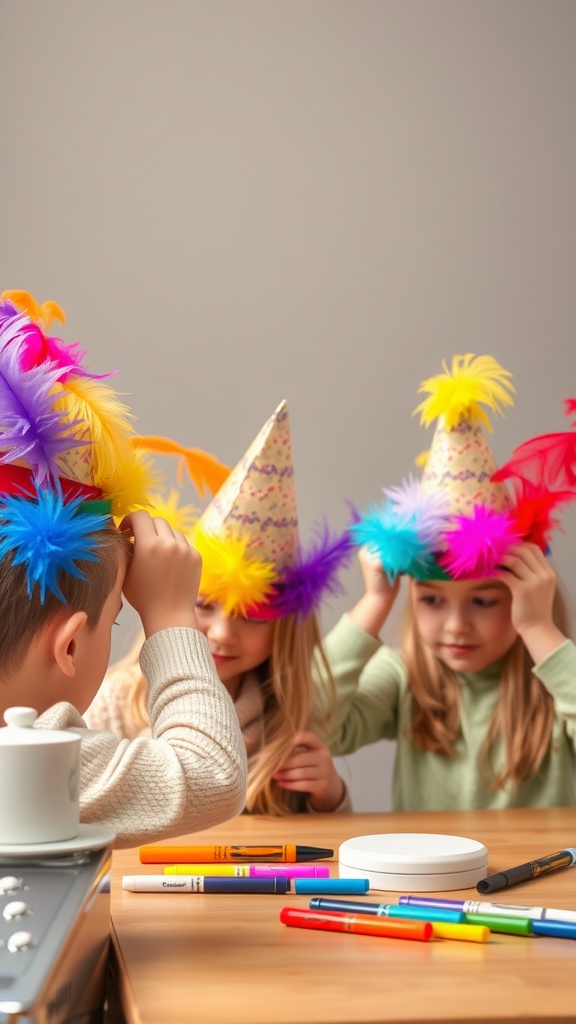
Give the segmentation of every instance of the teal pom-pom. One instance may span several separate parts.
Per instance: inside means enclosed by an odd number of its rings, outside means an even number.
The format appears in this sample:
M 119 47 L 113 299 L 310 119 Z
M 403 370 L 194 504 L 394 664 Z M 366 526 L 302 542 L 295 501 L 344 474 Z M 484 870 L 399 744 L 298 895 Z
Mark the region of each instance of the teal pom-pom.
M 378 557 L 391 583 L 401 574 L 417 575 L 428 568 L 433 558 L 427 537 L 420 534 L 418 515 L 398 515 L 393 501 L 387 501 L 380 505 L 373 504 L 367 512 L 359 517 L 358 521 L 351 525 L 350 531 L 358 546 L 366 546 L 369 551 Z

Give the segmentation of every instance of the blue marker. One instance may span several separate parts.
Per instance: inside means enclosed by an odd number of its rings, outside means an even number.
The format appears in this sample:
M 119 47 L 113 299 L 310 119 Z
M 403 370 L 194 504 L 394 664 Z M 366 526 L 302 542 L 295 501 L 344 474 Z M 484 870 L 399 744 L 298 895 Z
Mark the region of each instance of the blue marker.
M 293 891 L 297 894 L 364 894 L 369 891 L 369 880 L 360 878 L 297 878 L 293 880 Z
M 364 903 L 359 901 L 335 900 L 316 898 L 310 900 L 310 908 L 315 909 L 339 911 L 354 913 L 360 913 L 393 918 L 414 919 L 434 922 L 457 923 L 466 923 L 466 915 L 462 912 L 435 908 L 431 909 L 405 906 L 393 904 Z
M 535 935 L 542 935 L 570 939 L 576 939 L 576 923 L 572 923 L 554 920 L 532 920 L 532 930 Z

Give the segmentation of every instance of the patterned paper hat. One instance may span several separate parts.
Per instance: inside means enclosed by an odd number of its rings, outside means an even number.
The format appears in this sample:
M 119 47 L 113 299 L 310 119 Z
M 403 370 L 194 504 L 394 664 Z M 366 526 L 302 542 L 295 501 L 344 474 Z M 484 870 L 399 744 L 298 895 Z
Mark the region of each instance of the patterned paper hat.
M 459 579 L 482 578 L 494 575 L 510 546 L 528 540 L 547 550 L 551 532 L 558 524 L 552 513 L 560 505 L 576 498 L 576 473 L 561 472 L 559 462 L 560 441 L 554 449 L 541 438 L 528 443 L 505 466 L 497 470 L 484 429 L 491 429 L 484 406 L 499 414 L 504 406 L 512 405 L 510 373 L 489 356 L 454 356 L 450 372 L 443 362 L 444 373 L 423 381 L 419 390 L 430 395 L 415 409 L 426 427 L 438 419 L 431 449 L 427 454 L 421 480 L 410 478 L 399 487 L 383 489 L 386 499 L 381 505 L 374 505 L 350 528 L 356 542 L 377 554 L 391 582 L 403 572 L 419 579 Z M 574 433 L 551 436 L 563 438 L 563 453 L 571 452 L 574 465 Z M 534 446 L 539 440 L 539 460 L 536 466 Z M 506 487 L 506 479 L 514 480 L 512 494 Z
M 37 584 L 42 604 L 49 590 L 64 602 L 57 580 L 61 570 L 83 579 L 77 562 L 97 560 L 95 532 L 105 528 L 112 518 L 118 522 L 131 511 L 152 506 L 151 489 L 159 485 L 159 476 L 142 450 L 144 440 L 135 434 L 130 412 L 103 379 L 111 374 L 97 376 L 86 369 L 78 343 L 68 344 L 46 333 L 53 319 L 66 320 L 63 310 L 53 300 L 40 304 L 26 291 L 6 291 L 0 297 L 0 558 L 12 553 L 12 564 L 25 564 L 29 596 Z M 225 468 L 198 450 L 182 450 L 183 457 L 200 490 L 224 479 Z
M 293 614 L 306 617 L 317 607 L 326 592 L 342 592 L 337 578 L 339 570 L 352 553 L 353 546 L 346 531 L 338 536 L 331 536 L 325 522 L 318 527 L 315 539 L 306 553 L 300 547 L 290 428 L 286 402 L 282 402 L 268 420 L 235 468 L 230 473 L 192 529 L 190 539 L 202 556 L 203 564 L 200 591 L 207 601 L 219 603 L 228 614 L 271 619 Z

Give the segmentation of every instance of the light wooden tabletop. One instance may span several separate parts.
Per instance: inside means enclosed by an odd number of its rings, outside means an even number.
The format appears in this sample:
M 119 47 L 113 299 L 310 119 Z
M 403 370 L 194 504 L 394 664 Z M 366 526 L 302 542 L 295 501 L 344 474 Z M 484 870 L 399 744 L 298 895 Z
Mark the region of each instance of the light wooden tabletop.
M 351 1022 L 409 1022 L 475 1024 L 482 1022 L 518 1022 L 566 1024 L 576 1022 L 576 940 L 492 934 L 487 944 L 435 939 L 427 943 L 289 928 L 278 921 L 282 906 L 308 907 L 309 896 L 291 896 L 122 892 L 123 874 L 162 873 L 162 866 L 141 865 L 137 849 L 114 852 L 112 876 L 113 940 L 118 958 L 123 1009 L 129 1024 L 347 1024 Z M 349 837 L 386 832 L 428 832 L 464 836 L 482 841 L 488 849 L 490 874 L 576 844 L 576 808 L 558 809 L 387 814 L 307 815 L 276 818 L 243 815 L 219 826 L 172 842 L 249 844 L 293 843 L 334 848 L 331 874 L 338 875 L 338 846 Z M 576 868 L 556 871 L 491 897 L 501 902 L 576 909 Z M 458 899 L 479 899 L 475 889 L 430 894 Z M 371 891 L 365 901 L 396 902 L 400 894 Z

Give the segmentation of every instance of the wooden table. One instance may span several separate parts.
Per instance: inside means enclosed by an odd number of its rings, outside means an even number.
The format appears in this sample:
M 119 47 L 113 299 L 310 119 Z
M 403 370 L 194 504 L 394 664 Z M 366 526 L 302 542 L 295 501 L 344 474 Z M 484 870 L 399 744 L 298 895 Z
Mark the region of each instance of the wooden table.
M 122 1007 L 128 1024 L 342 1024 L 350 1022 L 457 1022 L 461 1024 L 485 1022 L 576 1022 L 576 941 L 495 934 L 486 944 L 441 940 L 426 943 L 288 928 L 278 921 L 282 906 L 308 906 L 309 897 L 293 896 L 132 893 L 121 891 L 123 874 L 162 873 L 162 866 L 140 865 L 137 849 L 114 852 L 112 878 L 113 942 L 117 957 Z M 200 843 L 294 843 L 333 848 L 332 874 L 337 875 L 338 845 L 349 837 L 384 832 L 428 832 L 460 835 L 479 840 L 488 847 L 490 874 L 576 843 L 576 808 L 557 809 L 386 814 L 308 815 L 280 818 L 241 816 L 218 827 L 178 840 Z M 498 895 L 502 902 L 576 909 L 576 868 L 553 872 Z M 366 901 L 397 902 L 398 894 L 372 891 Z M 442 894 L 454 899 L 478 898 L 475 888 Z

